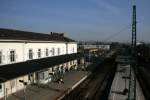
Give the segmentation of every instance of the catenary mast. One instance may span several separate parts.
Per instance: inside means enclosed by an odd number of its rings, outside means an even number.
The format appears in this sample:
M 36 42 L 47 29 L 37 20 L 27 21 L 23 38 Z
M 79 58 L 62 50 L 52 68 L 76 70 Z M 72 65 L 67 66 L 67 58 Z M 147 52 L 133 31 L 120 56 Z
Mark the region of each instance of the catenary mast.
M 136 66 L 137 66 L 136 63 L 136 9 L 135 0 L 133 0 L 133 4 L 132 9 L 133 9 L 132 20 L 132 34 L 131 49 L 131 55 L 133 59 L 133 62 L 131 63 L 130 72 L 129 89 L 128 100 L 136 100 L 136 74 L 135 76 Z

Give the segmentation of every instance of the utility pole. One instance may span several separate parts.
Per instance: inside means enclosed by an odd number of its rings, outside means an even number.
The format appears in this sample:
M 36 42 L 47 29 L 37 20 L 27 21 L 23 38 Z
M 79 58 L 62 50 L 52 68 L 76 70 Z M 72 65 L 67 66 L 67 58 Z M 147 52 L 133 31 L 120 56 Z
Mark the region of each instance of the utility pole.
M 131 62 L 130 70 L 130 74 L 129 87 L 128 100 L 136 100 L 136 74 L 135 76 L 136 66 L 137 66 L 136 63 L 136 9 L 135 0 L 134 0 L 133 7 L 132 23 L 132 38 L 131 49 L 131 53 L 133 60 L 132 64 Z

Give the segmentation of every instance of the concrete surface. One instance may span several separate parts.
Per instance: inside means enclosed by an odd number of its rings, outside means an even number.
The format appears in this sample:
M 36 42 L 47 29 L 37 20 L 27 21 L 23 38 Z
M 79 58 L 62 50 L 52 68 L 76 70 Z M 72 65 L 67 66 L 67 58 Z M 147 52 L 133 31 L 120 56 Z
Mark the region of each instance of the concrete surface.
M 71 71 L 64 74 L 63 79 L 64 83 L 60 84 L 55 82 L 49 82 L 51 83 L 44 85 L 40 85 L 42 86 L 38 88 L 37 86 L 33 85 L 31 85 L 27 86 L 25 94 L 24 94 L 23 90 L 20 91 L 11 95 L 6 99 L 9 100 L 24 100 L 25 96 L 26 98 L 26 100 L 58 100 L 62 98 L 69 92 L 83 81 L 85 80 L 83 79 L 86 79 L 89 74 L 90 76 L 90 72 L 84 71 Z
M 123 94 L 123 90 L 125 89 L 125 83 L 126 83 L 126 89 L 129 89 L 129 79 L 130 69 L 130 65 L 127 65 L 123 66 L 118 66 L 117 69 L 113 82 L 111 88 L 108 100 L 127 100 L 128 96 L 128 92 L 125 94 Z M 138 81 L 136 81 L 136 100 L 145 100 L 143 93 L 140 86 L 139 85 Z M 129 78 L 126 78 L 126 82 L 125 80 L 125 78 L 122 77 L 127 77 Z

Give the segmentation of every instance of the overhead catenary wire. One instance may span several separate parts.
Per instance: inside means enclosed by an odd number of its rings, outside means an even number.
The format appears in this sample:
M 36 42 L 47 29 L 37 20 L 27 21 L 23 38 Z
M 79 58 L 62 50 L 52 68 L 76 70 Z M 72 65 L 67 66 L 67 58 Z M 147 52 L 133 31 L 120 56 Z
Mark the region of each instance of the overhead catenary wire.
M 129 24 L 127 25 L 119 31 L 112 34 L 104 39 L 102 40 L 105 42 L 111 40 L 113 38 L 118 36 L 118 35 L 123 33 L 124 30 L 125 32 L 125 30 L 130 28 L 131 26 L 131 24 Z

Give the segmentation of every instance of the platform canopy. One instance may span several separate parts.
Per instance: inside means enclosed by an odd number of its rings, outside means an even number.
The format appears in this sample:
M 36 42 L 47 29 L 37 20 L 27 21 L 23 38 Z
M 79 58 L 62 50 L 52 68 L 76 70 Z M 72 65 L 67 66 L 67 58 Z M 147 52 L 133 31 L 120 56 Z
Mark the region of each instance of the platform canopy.
M 61 64 L 68 62 L 72 60 L 78 59 L 82 57 L 84 57 L 84 55 L 80 53 L 76 53 L 72 54 L 68 54 L 57 56 L 50 57 L 38 59 L 33 60 L 29 60 L 24 62 L 17 63 L 4 65 L 0 66 L 0 83 L 4 82 L 8 80 L 9 80 L 22 76 L 35 72 L 48 68 Z

